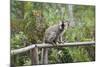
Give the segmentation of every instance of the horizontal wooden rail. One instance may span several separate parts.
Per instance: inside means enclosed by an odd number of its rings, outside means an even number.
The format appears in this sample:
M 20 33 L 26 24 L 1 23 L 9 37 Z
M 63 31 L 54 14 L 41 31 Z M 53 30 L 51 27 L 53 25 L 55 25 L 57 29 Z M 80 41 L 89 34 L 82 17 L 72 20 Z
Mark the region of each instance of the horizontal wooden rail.
M 29 46 L 23 48 L 12 50 L 11 51 L 11 55 L 12 55 L 24 52 L 32 49 L 36 47 L 41 48 L 45 48 L 49 47 L 47 48 L 54 47 L 62 47 L 75 46 L 84 46 L 95 45 L 95 41 L 92 41 L 88 42 L 77 42 L 69 43 L 57 44 L 57 46 L 53 46 L 52 44 L 44 44 L 46 43 L 38 44 L 33 44 Z
M 34 44 L 23 48 L 12 50 L 11 49 L 11 54 L 14 54 L 12 55 L 24 52 L 32 49 L 36 47 L 35 46 Z
M 77 42 L 69 43 L 57 44 L 57 46 L 54 46 L 50 44 L 38 44 L 37 47 L 40 48 L 45 48 L 49 47 L 47 48 L 54 47 L 62 47 L 75 46 L 84 46 L 95 45 L 95 42 L 93 41 L 89 42 Z

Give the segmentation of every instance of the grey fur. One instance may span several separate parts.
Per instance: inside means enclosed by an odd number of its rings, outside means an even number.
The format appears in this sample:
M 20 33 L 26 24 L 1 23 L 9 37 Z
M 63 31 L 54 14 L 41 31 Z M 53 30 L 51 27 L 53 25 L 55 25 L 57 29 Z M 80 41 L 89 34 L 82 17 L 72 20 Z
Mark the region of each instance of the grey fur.
M 57 42 L 58 40 L 59 42 L 60 36 L 61 38 L 63 34 L 61 34 L 65 32 L 64 31 L 66 27 L 67 25 L 68 27 L 68 22 L 61 21 L 59 24 L 54 24 L 56 25 L 51 26 L 45 31 L 44 42 L 47 43 L 52 44 L 56 44 Z

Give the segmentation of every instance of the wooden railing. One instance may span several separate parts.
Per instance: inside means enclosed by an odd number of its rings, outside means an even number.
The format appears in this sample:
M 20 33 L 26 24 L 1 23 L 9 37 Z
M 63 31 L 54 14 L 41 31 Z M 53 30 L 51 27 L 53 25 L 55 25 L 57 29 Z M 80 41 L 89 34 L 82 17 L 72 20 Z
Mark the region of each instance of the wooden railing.
M 23 48 L 12 50 L 11 51 L 11 55 L 19 54 L 20 53 L 25 52 L 29 50 L 32 50 L 33 51 L 32 55 L 33 53 L 33 60 L 32 58 L 33 64 L 39 64 L 38 53 L 38 48 L 43 48 L 44 50 L 44 55 L 42 59 L 41 64 L 44 63 L 42 64 L 47 64 L 48 62 L 48 48 L 59 47 L 63 47 L 76 46 L 86 46 L 95 45 L 95 41 L 90 41 L 88 42 L 77 42 L 69 43 L 57 44 L 57 46 L 53 46 L 52 44 L 44 44 L 46 43 L 38 44 L 33 44 L 29 46 Z

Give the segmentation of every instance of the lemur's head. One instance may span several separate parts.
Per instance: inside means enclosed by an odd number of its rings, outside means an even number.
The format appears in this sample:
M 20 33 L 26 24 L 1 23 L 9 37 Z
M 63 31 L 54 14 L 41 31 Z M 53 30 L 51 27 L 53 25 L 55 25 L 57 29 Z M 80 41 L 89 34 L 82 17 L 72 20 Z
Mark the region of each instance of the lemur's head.
M 60 29 L 63 30 L 63 29 L 67 29 L 69 25 L 69 21 L 62 21 L 64 20 L 60 21 L 60 22 L 59 26 L 60 24 Z

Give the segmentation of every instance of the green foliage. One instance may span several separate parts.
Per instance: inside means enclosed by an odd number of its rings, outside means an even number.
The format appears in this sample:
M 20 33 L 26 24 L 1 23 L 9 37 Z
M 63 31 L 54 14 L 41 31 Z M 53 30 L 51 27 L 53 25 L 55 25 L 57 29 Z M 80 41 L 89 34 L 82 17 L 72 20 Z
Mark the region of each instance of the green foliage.
M 68 48 L 70 55 L 72 56 L 73 62 L 77 62 L 90 61 L 90 59 L 86 50 L 84 49 L 86 48 L 80 47 L 71 47 L 73 48 Z
M 30 56 L 27 55 L 27 53 L 24 53 L 20 54 L 16 56 L 14 55 L 15 56 L 11 56 L 11 63 L 17 66 L 30 65 L 31 65 L 31 61 Z
M 19 33 L 12 36 L 11 39 L 11 47 L 12 49 L 24 47 L 26 46 L 22 44 L 25 44 L 23 43 L 26 38 L 27 40 L 27 38 L 24 34 L 23 32 L 19 32 Z
M 66 4 L 48 3 L 43 3 L 24 1 L 19 1 L 11 0 L 11 49 L 15 49 L 27 46 L 27 44 L 32 43 L 43 43 L 43 39 L 44 33 L 47 28 L 48 27 L 58 23 L 58 21 L 63 20 L 71 19 L 69 17 L 68 6 L 70 6 Z M 75 24 L 76 25 L 72 28 L 69 27 L 66 31 L 64 35 L 65 42 L 72 42 L 87 41 L 91 41 L 95 40 L 95 8 L 94 6 L 78 5 L 73 5 L 73 17 Z M 80 46 L 82 47 L 66 47 L 58 49 L 52 48 L 49 52 L 49 63 L 66 63 L 77 62 L 94 61 L 95 59 L 95 48 L 94 46 L 90 46 L 84 47 Z M 12 61 L 13 62 L 17 65 L 30 65 L 31 63 L 30 55 L 29 53 L 25 53 L 11 57 Z M 27 43 L 28 41 L 29 43 Z
M 49 63 L 56 63 L 59 58 L 58 59 L 57 49 L 52 48 L 52 49 L 49 53 L 49 58 L 48 56 L 49 60 Z
M 61 53 L 59 53 L 60 55 L 59 54 L 60 58 L 60 63 L 67 63 L 65 62 L 69 63 L 73 62 L 73 58 L 69 52 L 68 48 L 63 48 Z

